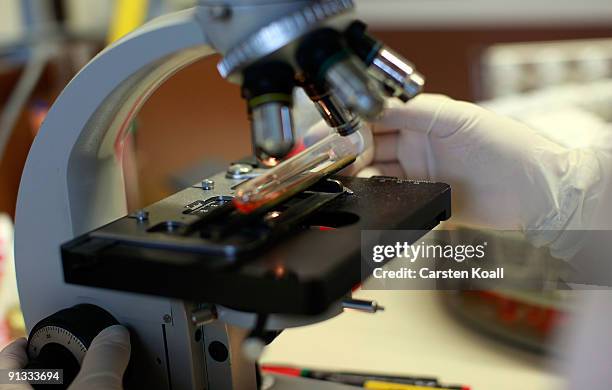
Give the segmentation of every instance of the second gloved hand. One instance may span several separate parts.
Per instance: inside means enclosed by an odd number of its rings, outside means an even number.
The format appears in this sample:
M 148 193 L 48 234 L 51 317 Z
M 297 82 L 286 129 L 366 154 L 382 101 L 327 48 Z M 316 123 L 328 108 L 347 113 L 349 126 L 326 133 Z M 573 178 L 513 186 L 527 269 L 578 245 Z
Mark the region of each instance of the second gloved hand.
M 582 229 L 597 206 L 597 196 L 601 190 L 601 159 L 596 150 L 564 147 L 542 136 L 524 124 L 495 114 L 471 103 L 455 101 L 445 96 L 424 94 L 405 104 L 391 101 L 382 118 L 372 125 L 375 149 L 372 165 L 362 171 L 359 176 L 384 175 L 404 176 L 408 178 L 447 182 L 452 186 L 453 207 L 453 221 L 502 229 L 518 229 L 526 231 L 531 241 L 538 245 L 552 244 L 565 229 Z

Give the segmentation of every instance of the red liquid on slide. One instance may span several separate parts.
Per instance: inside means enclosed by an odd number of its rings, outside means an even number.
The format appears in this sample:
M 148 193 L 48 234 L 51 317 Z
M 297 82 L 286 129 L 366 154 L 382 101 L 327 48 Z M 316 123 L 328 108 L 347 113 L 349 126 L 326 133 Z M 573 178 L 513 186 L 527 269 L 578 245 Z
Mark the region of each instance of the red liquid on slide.
M 324 176 L 318 172 L 309 172 L 309 173 L 292 178 L 289 182 L 279 185 L 280 188 L 265 194 L 259 198 L 251 201 L 243 202 L 240 195 L 233 199 L 233 204 L 240 213 L 248 214 L 258 209 L 263 206 L 278 200 L 284 196 L 288 197 L 305 189 L 315 183 Z

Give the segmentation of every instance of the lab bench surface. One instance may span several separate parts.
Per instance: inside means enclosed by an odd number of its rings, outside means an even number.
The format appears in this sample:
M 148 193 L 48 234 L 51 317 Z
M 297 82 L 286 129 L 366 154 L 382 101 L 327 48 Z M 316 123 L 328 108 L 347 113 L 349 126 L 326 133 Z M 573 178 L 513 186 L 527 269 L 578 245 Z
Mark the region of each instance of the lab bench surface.
M 262 363 L 277 363 L 324 370 L 360 371 L 370 373 L 387 373 L 436 377 L 444 384 L 461 384 L 470 386 L 472 390 L 494 389 L 499 390 L 547 390 L 563 388 L 563 380 L 552 370 L 553 362 L 545 357 L 501 343 L 466 327 L 455 319 L 445 306 L 441 296 L 442 292 L 428 291 L 383 291 L 361 290 L 353 295 L 359 298 L 377 300 L 386 310 L 373 314 L 348 312 L 325 322 L 305 327 L 286 330 L 265 350 Z

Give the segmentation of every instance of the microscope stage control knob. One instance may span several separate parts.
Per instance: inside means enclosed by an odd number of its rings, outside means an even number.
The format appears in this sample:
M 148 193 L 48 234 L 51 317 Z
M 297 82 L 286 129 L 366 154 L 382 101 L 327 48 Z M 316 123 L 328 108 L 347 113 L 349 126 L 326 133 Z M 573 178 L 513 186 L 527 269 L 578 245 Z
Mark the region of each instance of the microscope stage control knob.
M 92 341 L 101 331 L 110 326 L 119 324 L 117 320 L 109 313 L 97 306 L 89 304 L 79 304 L 59 311 L 42 320 L 33 327 L 28 338 L 27 353 L 29 358 L 28 369 L 63 369 L 63 386 L 67 387 L 76 376 L 87 351 Z

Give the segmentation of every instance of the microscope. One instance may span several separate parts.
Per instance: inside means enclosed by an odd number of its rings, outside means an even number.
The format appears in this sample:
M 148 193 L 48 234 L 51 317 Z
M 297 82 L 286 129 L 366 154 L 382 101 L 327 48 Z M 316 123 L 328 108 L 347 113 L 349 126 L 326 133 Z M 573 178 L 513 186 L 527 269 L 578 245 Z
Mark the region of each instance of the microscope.
M 29 153 L 20 186 L 16 216 L 15 251 L 17 277 L 22 310 L 30 333 L 28 345 L 30 367 L 63 368 L 65 388 L 75 375 L 92 339 L 105 327 L 119 323 L 131 330 L 132 355 L 124 380 L 126 388 L 169 389 L 340 389 L 344 386 L 296 378 L 261 376 L 256 363 L 262 349 L 285 329 L 323 321 L 340 314 L 346 307 L 376 312 L 375 303 L 351 299 L 351 290 L 366 277 L 361 271 L 361 232 L 367 230 L 400 229 L 429 230 L 450 216 L 450 188 L 446 184 L 377 177 L 367 179 L 337 175 L 363 150 L 363 121 L 376 118 L 383 110 L 385 98 L 408 100 L 419 93 L 425 81 L 411 64 L 369 35 L 365 24 L 352 18 L 352 0 L 202 0 L 194 8 L 155 19 L 105 49 L 77 74 L 54 103 Z M 161 201 L 128 214 L 121 165 L 115 155 L 135 115 L 159 85 L 186 66 L 216 52 L 222 55 L 217 69 L 226 80 L 240 85 L 251 123 L 253 155 Z M 334 133 L 293 158 L 286 158 L 295 146 L 291 99 L 296 88 L 303 88 Z M 313 169 L 312 161 L 327 163 L 323 169 Z

